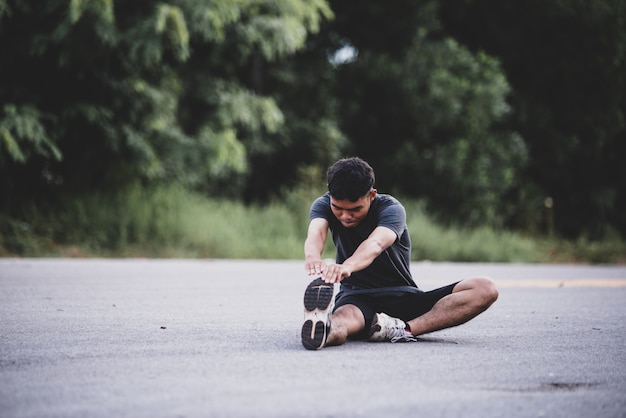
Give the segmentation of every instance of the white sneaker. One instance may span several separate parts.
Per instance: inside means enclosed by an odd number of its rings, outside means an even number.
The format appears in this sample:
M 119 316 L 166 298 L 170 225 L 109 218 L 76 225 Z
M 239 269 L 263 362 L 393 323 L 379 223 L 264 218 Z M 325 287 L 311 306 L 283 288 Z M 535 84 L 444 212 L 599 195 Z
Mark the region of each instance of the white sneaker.
M 406 323 L 398 318 L 391 317 L 384 313 L 378 313 L 375 317 L 369 332 L 369 341 L 381 342 L 386 341 L 391 341 L 392 343 L 399 342 L 413 342 L 418 340 L 411 334 L 411 332 L 405 329 Z
M 321 278 L 317 278 L 310 283 L 307 287 L 304 294 L 304 307 L 305 319 L 301 333 L 302 343 L 305 348 L 311 350 L 317 350 L 323 348 L 326 344 L 330 329 L 331 324 L 330 320 L 335 300 L 336 288 L 334 284 L 325 283 Z

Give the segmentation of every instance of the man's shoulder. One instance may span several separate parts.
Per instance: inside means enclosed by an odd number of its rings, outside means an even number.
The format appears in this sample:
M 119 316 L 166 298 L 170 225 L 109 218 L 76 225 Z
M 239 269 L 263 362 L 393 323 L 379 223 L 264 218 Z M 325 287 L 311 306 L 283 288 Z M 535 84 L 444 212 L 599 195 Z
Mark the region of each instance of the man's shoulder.
M 327 218 L 329 214 L 330 210 L 330 197 L 328 193 L 327 193 L 317 198 L 312 204 L 310 210 L 311 218 L 320 217 Z
M 330 194 L 331 193 L 327 192 L 326 193 L 322 195 L 315 199 L 314 204 L 321 202 L 322 203 L 326 202 L 330 202 Z
M 380 209 L 382 209 L 394 206 L 403 207 L 402 203 L 399 200 L 392 196 L 387 194 L 377 194 L 377 195 L 374 201 L 375 201 L 376 206 Z
M 392 204 L 401 204 L 401 203 L 398 199 L 393 196 L 389 194 L 382 193 L 378 193 L 376 196 L 376 200 L 381 201 L 379 202 L 384 202 Z

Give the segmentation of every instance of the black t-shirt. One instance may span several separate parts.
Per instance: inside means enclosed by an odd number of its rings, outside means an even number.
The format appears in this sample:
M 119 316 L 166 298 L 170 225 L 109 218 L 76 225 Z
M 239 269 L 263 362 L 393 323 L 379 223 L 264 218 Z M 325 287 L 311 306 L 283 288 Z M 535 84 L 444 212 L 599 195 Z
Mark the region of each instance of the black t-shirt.
M 406 224 L 406 213 L 404 208 L 398 200 L 389 195 L 378 194 L 373 201 L 366 217 L 355 228 L 345 228 L 332 212 L 330 204 L 330 194 L 326 193 L 313 202 L 310 212 L 310 219 L 322 218 L 328 221 L 337 252 L 336 257 L 336 263 L 342 263 L 353 254 L 361 243 L 379 226 L 387 227 L 396 233 L 397 237 L 396 241 L 380 255 L 375 259 L 373 263 L 362 271 L 355 272 L 348 278 L 344 279 L 342 283 L 363 288 L 374 288 L 398 286 L 408 286 L 417 287 L 411 276 L 410 269 L 411 239 Z

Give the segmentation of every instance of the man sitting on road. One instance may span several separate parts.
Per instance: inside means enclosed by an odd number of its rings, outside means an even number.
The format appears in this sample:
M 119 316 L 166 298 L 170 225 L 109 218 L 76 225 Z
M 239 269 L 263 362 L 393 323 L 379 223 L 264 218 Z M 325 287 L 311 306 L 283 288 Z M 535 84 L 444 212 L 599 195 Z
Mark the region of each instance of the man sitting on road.
M 378 194 L 374 186 L 375 174 L 369 164 L 359 157 L 338 160 L 327 171 L 328 192 L 314 201 L 311 207 L 308 231 L 304 247 L 306 273 L 319 276 L 308 285 L 304 295 L 305 321 L 302 327 L 302 343 L 306 349 L 315 350 L 327 346 L 344 344 L 347 339 L 367 339 L 371 341 L 416 341 L 416 336 L 465 323 L 487 309 L 498 298 L 498 292 L 493 282 L 487 277 L 472 277 L 435 290 L 425 291 L 419 290 L 410 273 L 411 242 L 406 223 L 405 208 L 392 195 Z M 336 263 L 327 264 L 321 258 L 329 228 L 336 248 Z M 336 283 L 340 283 L 340 292 L 335 294 Z

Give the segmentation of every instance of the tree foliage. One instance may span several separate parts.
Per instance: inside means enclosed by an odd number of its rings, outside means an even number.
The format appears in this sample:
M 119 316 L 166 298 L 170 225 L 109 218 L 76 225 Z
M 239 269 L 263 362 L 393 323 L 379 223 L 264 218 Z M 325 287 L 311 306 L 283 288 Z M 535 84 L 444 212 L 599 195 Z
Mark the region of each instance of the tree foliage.
M 626 166 L 620 160 L 626 153 L 626 4 L 621 0 L 602 0 L 590 2 L 549 1 L 509 2 L 468 0 L 442 8 L 442 17 L 449 32 L 474 51 L 481 50 L 499 58 L 513 88 L 511 102 L 514 110 L 511 124 L 526 140 L 529 150 L 529 165 L 522 175 L 525 185 L 519 190 L 524 207 L 540 206 L 546 197 L 553 201 L 555 228 L 572 238 L 583 232 L 593 238 L 603 237 L 609 224 L 626 234 Z M 520 220 L 521 225 L 536 222 L 527 216 Z
M 572 236 L 602 237 L 614 229 L 626 234 L 626 166 L 619 161 L 625 150 L 625 95 L 626 13 L 623 1 L 514 3 L 471 0 L 457 2 L 396 0 L 392 6 L 376 1 L 353 3 L 335 0 L 182 0 L 119 2 L 111 0 L 42 0 L 36 5 L 25 0 L 0 0 L 0 210 L 16 214 L 24 201 L 52 202 L 59 196 L 77 196 L 144 184 L 170 183 L 202 193 L 264 202 L 295 186 L 320 182 L 325 167 L 341 155 L 360 155 L 371 162 L 378 174 L 378 189 L 421 199 L 440 220 L 467 225 L 513 226 L 533 230 L 542 229 L 552 209 L 556 231 Z M 543 201 L 555 203 L 548 211 Z
M 435 2 L 405 2 L 393 12 L 387 12 L 385 4 L 373 2 L 355 9 L 337 1 L 334 7 L 336 13 L 335 38 L 359 51 L 357 59 L 340 67 L 338 77 L 341 126 L 352 140 L 351 149 L 371 162 L 379 173 L 379 187 L 422 198 L 428 202 L 430 208 L 441 220 L 475 226 L 481 224 L 502 225 L 513 209 L 502 198 L 518 181 L 517 174 L 526 161 L 526 150 L 523 138 L 502 126 L 511 111 L 506 99 L 510 89 L 504 73 L 496 60 L 482 53 L 474 54 L 440 31 Z M 374 32 L 364 30 L 380 20 L 382 15 L 389 21 L 384 30 Z M 403 24 L 398 26 L 391 24 L 401 17 Z
M 283 0 L 274 2 L 221 0 L 154 2 L 73 1 L 47 0 L 36 7 L 25 1 L 3 2 L 0 8 L 0 45 L 3 52 L 2 79 L 11 81 L 0 86 L 3 104 L 0 122 L 0 168 L 4 195 L 18 195 L 25 187 L 31 191 L 53 188 L 87 191 L 93 188 L 119 187 L 136 179 L 176 181 L 189 187 L 201 187 L 210 191 L 226 181 L 233 186 L 247 173 L 249 154 L 274 148 L 271 137 L 284 123 L 284 115 L 272 96 L 264 94 L 254 83 L 255 66 L 283 58 L 303 47 L 307 34 L 318 30 L 322 19 L 330 17 L 332 13 L 324 1 Z M 237 187 L 230 187 L 230 193 L 238 193 Z

